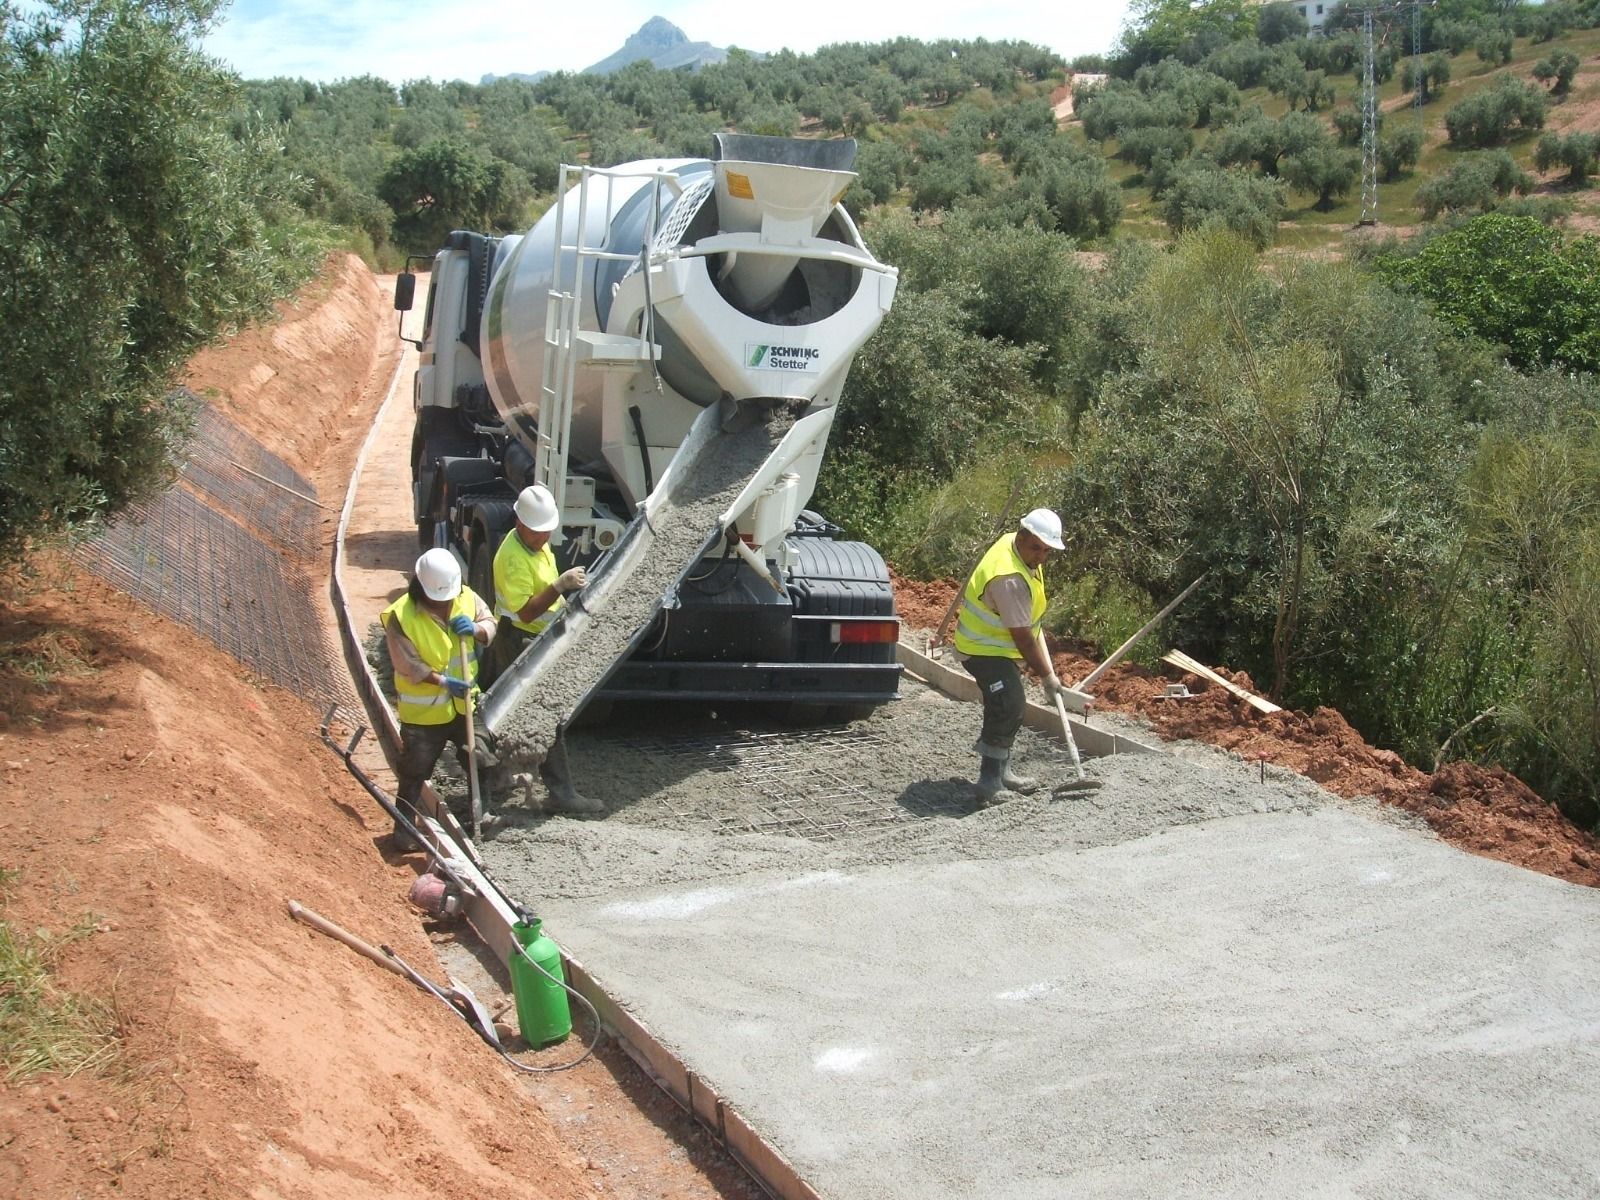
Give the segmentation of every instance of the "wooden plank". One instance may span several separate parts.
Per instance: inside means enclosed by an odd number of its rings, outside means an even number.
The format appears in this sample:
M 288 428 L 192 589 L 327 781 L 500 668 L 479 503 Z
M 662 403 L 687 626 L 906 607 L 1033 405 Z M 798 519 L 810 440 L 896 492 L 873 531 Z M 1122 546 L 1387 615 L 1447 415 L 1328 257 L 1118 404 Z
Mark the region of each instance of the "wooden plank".
M 755 1176 L 771 1194 L 781 1200 L 820 1200 L 818 1193 L 802 1179 L 799 1173 L 777 1149 L 757 1134 L 735 1111 L 724 1110 L 725 1144 L 731 1154 Z
M 897 647 L 898 659 L 906 670 L 947 695 L 970 702 L 978 702 L 981 698 L 977 683 L 970 675 L 939 662 L 903 640 Z M 1157 748 L 1071 718 L 1073 734 L 1081 750 L 1089 755 L 1104 756 L 1126 753 L 1163 753 Z M 1054 707 L 1029 701 L 1025 707 L 1023 721 L 1029 728 L 1058 739 L 1060 734 L 1059 718 Z
M 1268 714 L 1282 711 L 1281 707 L 1244 689 L 1181 651 L 1175 649 L 1163 656 L 1163 661 L 1216 684 L 1263 713 Z
M 689 1077 L 691 1100 L 691 1108 L 696 1118 L 719 1140 L 725 1137 L 722 1116 L 723 1107 L 720 1096 L 714 1088 L 698 1075 L 691 1071 Z

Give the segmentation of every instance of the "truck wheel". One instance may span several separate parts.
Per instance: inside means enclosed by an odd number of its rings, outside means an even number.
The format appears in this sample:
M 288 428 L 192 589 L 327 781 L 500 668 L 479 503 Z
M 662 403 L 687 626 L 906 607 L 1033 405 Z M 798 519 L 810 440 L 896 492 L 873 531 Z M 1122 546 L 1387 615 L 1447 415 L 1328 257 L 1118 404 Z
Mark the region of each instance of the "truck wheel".
M 492 610 L 496 605 L 493 576 L 493 552 L 488 544 L 488 539 L 481 529 L 476 528 L 468 575 L 469 586 Z

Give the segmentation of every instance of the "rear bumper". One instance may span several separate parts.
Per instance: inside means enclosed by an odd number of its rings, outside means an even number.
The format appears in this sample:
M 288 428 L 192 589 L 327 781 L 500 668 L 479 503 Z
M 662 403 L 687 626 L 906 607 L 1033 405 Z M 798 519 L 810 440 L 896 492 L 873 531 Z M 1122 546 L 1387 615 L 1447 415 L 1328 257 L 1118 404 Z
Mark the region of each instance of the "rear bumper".
M 756 662 L 628 661 L 594 694 L 600 700 L 731 701 L 736 700 L 878 705 L 898 698 L 898 685 L 903 669 L 899 663 L 877 664 L 844 663 L 838 664 Z

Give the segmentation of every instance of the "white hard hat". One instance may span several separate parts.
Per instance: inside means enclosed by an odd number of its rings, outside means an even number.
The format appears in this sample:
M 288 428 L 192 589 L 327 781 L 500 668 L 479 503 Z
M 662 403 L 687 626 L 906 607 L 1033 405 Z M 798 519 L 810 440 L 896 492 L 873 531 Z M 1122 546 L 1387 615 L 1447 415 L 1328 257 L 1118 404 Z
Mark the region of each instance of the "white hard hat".
M 462 580 L 460 567 L 454 555 L 447 549 L 436 547 L 425 552 L 418 558 L 415 568 L 416 577 L 425 595 L 431 600 L 440 601 L 454 600 L 461 592 Z
M 543 485 L 535 484 L 523 489 L 515 501 L 515 512 L 518 520 L 535 532 L 548 532 L 554 530 L 559 521 L 559 515 L 552 492 Z
M 1064 549 L 1061 518 L 1053 511 L 1046 508 L 1037 508 L 1026 514 L 1020 521 L 1021 528 L 1031 533 L 1052 549 L 1059 550 Z

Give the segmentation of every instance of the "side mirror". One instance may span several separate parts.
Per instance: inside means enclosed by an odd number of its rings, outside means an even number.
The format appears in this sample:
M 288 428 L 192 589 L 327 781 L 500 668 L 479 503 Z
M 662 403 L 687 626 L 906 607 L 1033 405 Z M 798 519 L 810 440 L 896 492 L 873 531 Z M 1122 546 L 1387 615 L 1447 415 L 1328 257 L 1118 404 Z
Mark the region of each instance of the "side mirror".
M 413 273 L 406 271 L 397 275 L 396 279 L 394 299 L 394 310 L 401 312 L 409 311 L 412 307 L 415 293 L 416 277 Z

